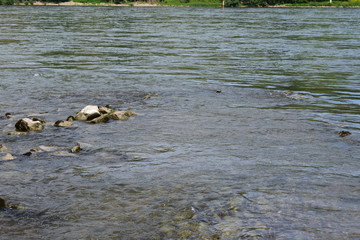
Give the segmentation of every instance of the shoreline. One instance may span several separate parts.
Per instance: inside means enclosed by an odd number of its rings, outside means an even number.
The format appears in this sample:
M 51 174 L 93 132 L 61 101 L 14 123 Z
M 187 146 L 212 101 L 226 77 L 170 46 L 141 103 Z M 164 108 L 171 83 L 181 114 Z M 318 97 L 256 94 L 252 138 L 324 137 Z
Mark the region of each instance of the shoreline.
M 106 3 L 85 3 L 70 1 L 66 2 L 56 3 L 44 2 L 36 1 L 30 6 L 86 6 L 113 7 L 193 7 L 185 5 L 181 6 L 177 6 L 161 4 L 157 3 L 142 2 L 120 3 L 122 4 Z M 298 6 L 278 5 L 273 5 L 275 6 L 257 7 L 260 8 L 360 8 L 360 6 L 310 6 L 312 5 L 306 6 Z M 241 6 L 239 7 L 235 7 L 238 8 L 252 8 L 254 7 Z M 25 6 L 27 4 L 22 3 L 18 4 L 21 6 Z M 219 8 L 221 8 L 221 6 L 219 3 Z M 229 7 L 224 7 L 227 8 L 231 8 Z
M 36 6 L 98 6 L 117 7 L 133 7 L 131 6 L 138 7 L 154 7 L 161 6 L 161 5 L 153 3 L 141 2 L 136 2 L 127 4 L 125 3 L 120 4 L 108 3 L 100 3 L 96 4 L 92 3 L 84 3 L 71 1 L 58 3 L 53 3 L 36 1 L 31 5 Z M 23 3 L 19 4 L 22 5 L 26 5 Z

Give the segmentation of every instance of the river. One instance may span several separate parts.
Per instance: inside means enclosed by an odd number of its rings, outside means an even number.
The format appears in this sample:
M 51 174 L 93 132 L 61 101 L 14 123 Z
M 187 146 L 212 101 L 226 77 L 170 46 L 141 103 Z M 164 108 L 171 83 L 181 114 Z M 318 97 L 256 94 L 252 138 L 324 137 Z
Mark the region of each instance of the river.
M 0 143 L 9 148 L 16 160 L 0 162 L 0 198 L 19 209 L 5 208 L 0 211 L 0 239 L 285 239 L 360 239 L 359 209 L 360 145 L 360 28 L 359 9 L 288 9 L 258 8 L 230 9 L 153 7 L 106 7 L 0 6 Z M 17 121 L 24 117 L 39 117 L 50 123 L 73 115 L 87 105 L 109 105 L 114 109 L 130 109 L 139 114 L 126 121 L 111 121 L 100 125 L 75 121 L 72 127 L 60 128 L 47 124 L 44 130 L 23 135 L 9 135 Z M 43 145 L 68 150 L 33 152 L 30 156 L 22 154 Z M 78 153 L 67 153 L 77 142 L 83 149 Z M 344 137 L 337 136 L 339 131 L 350 131 L 351 135 Z M 6 118 L 4 113 L 12 113 L 11 118 Z

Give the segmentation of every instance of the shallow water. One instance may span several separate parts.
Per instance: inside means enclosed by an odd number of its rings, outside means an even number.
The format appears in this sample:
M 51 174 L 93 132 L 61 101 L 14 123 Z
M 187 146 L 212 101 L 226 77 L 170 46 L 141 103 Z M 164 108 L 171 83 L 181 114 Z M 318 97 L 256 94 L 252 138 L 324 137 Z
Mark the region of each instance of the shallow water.
M 176 8 L 10 7 L 0 7 L 0 110 L 14 114 L 10 119 L 0 118 L 1 143 L 10 148 L 17 160 L 0 162 L 1 180 L 0 197 L 13 204 L 19 204 L 21 208 L 0 210 L 0 239 L 273 239 L 360 239 L 359 212 L 359 175 L 360 30 L 359 9 L 230 9 Z M 19 118 L 30 116 L 42 117 L 49 122 L 65 119 L 88 104 L 109 105 L 117 109 L 131 109 L 140 114 L 127 120 L 93 125 L 76 121 L 71 128 L 58 128 L 46 125 L 45 130 L 17 136 L 7 135 Z M 41 145 L 62 147 L 57 151 L 34 153 L 29 157 L 22 154 Z M 78 142 L 83 146 L 82 152 L 71 155 L 67 152 Z M 352 131 L 352 135 L 341 138 L 336 133 L 342 130 Z M 151 92 L 157 95 L 146 100 Z

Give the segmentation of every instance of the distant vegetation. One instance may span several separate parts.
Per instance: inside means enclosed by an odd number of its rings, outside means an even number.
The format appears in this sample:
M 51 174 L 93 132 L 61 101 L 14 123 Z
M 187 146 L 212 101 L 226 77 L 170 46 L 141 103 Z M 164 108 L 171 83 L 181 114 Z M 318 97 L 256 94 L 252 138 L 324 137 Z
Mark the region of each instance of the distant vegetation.
M 225 7 L 269 7 L 274 6 L 297 7 L 323 7 L 321 6 L 330 7 L 360 7 L 360 0 L 348 0 L 332 1 L 330 4 L 330 0 L 326 1 L 322 0 L 225 0 Z M 220 7 L 223 1 L 219 0 L 149 0 L 154 4 L 170 6 L 181 6 L 204 7 Z M 83 3 L 85 4 L 94 5 L 102 3 L 113 4 L 127 4 L 131 6 L 138 1 L 134 0 L 72 0 L 75 2 Z M 0 0 L 0 5 L 34 5 L 34 0 Z M 67 2 L 70 0 L 41 0 L 42 3 L 53 3 L 58 4 L 63 2 Z

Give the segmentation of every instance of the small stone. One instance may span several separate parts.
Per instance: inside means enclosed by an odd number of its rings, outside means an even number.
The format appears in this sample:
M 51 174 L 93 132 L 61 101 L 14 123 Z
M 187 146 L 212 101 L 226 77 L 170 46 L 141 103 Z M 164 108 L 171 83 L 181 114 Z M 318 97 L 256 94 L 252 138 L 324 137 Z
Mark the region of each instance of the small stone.
M 76 120 L 74 116 L 69 116 L 66 120 L 66 121 L 70 121 L 71 122 Z
M 105 123 L 109 121 L 110 120 L 110 116 L 107 114 L 103 115 L 102 115 L 98 117 L 91 120 L 90 123 Z
M 110 114 L 110 118 L 114 120 L 127 120 L 132 116 L 138 115 L 137 114 L 129 110 L 125 110 L 127 111 L 116 111 Z
M 30 151 L 22 154 L 25 156 L 28 156 L 32 155 L 32 152 Z
M 39 148 L 40 150 L 46 152 L 50 152 L 59 150 L 64 149 L 63 147 L 55 146 L 50 146 L 40 145 Z
M 42 123 L 43 124 L 47 123 L 46 122 L 45 120 L 35 117 L 31 119 L 34 121 L 38 121 Z
M 67 151 L 58 151 L 51 154 L 55 156 L 68 157 L 77 157 L 77 155 L 69 152 Z
M 214 92 L 218 93 L 222 93 L 223 91 L 219 89 Z
M 10 118 L 12 117 L 12 114 L 10 113 L 5 113 L 5 117 L 9 119 Z
M 6 207 L 6 204 L 4 199 L 0 198 L 0 209 L 2 209 Z
M 15 158 L 12 154 L 8 153 L 6 154 L 0 158 L 0 160 L 7 161 L 12 160 L 16 159 Z
M 341 131 L 337 133 L 338 136 L 343 137 L 350 135 L 351 135 L 351 132 L 347 131 Z
M 23 135 L 27 133 L 25 132 L 8 132 L 5 134 L 9 135 L 13 135 L 14 136 L 19 135 Z
M 82 110 L 76 114 L 75 119 L 79 121 L 89 121 L 95 118 L 100 116 L 102 114 L 100 114 L 98 106 L 94 105 L 89 105 L 85 107 Z
M 100 113 L 103 114 L 109 114 L 112 110 L 108 107 L 99 106 L 98 108 Z M 107 106 L 109 106 L 108 104 Z
M 55 122 L 54 125 L 56 127 L 68 127 L 72 126 L 72 122 L 71 121 L 67 121 L 59 120 Z
M 29 151 L 34 152 L 42 152 L 44 151 L 39 148 L 34 148 Z
M 81 151 L 81 148 L 79 143 L 78 143 L 69 151 L 72 153 L 77 153 Z
M 2 144 L 0 144 L 0 152 L 4 152 L 9 151 L 11 150 Z
M 15 125 L 16 130 L 21 132 L 36 131 L 42 130 L 44 127 L 42 124 L 42 122 L 37 120 L 34 121 L 34 120 L 27 118 L 22 118 L 24 119 L 20 119 Z
M 144 98 L 144 100 L 147 100 L 153 97 L 157 97 L 159 96 L 155 93 L 151 93 L 147 94 Z

